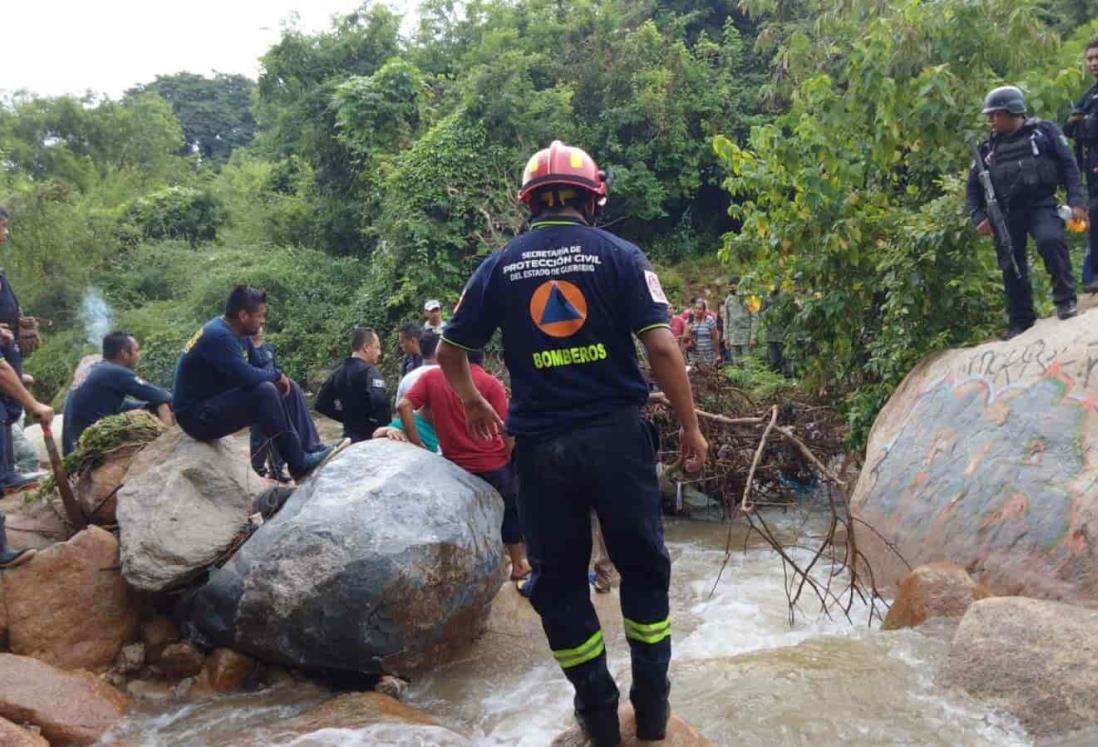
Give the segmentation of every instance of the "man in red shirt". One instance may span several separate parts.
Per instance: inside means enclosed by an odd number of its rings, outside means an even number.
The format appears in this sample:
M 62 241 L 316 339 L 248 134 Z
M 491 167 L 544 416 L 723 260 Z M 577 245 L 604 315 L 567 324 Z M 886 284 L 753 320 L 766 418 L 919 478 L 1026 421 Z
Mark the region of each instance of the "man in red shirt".
M 492 485 L 503 498 L 505 508 L 501 534 L 512 564 L 511 580 L 524 579 L 531 571 L 520 527 L 517 506 L 518 485 L 516 473 L 511 459 L 512 441 L 498 433 L 488 440 L 474 438 L 467 430 L 464 407 L 439 368 L 425 372 L 396 404 L 404 431 L 409 441 L 423 447 L 415 425 L 413 412 L 425 406 L 430 407 L 440 448 L 446 458 Z M 469 351 L 468 356 L 474 385 L 501 418 L 507 418 L 508 404 L 506 392 L 501 381 L 483 369 L 483 351 Z

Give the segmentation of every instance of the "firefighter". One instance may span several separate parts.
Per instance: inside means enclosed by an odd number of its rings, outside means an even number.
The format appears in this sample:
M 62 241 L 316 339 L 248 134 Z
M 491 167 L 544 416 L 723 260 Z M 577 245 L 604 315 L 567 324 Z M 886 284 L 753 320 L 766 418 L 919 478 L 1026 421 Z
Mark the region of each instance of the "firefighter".
M 649 389 L 638 367 L 633 335 L 644 344 L 654 378 L 669 400 L 682 426 L 682 451 L 688 469 L 699 469 L 709 448 L 699 428 L 683 358 L 668 323 L 668 303 L 658 278 L 640 248 L 592 225 L 608 194 L 605 176 L 585 151 L 556 141 L 528 160 L 518 197 L 531 211 L 530 229 L 484 261 L 473 275 L 443 333 L 437 360 L 464 407 L 468 429 L 477 437 L 490 438 L 505 425 L 474 385 L 465 351 L 483 348 L 499 327 L 513 392 L 505 429 L 516 438 L 520 520 L 534 571 L 527 592 L 541 619 L 554 657 L 575 689 L 575 713 L 596 746 L 619 743 L 618 688 L 608 670 L 602 631 L 590 600 L 587 571 L 592 546 L 590 517 L 592 508 L 601 524 L 610 557 L 621 574 L 621 606 L 631 654 L 633 681 L 630 697 L 635 709 L 638 739 L 662 740 L 669 714 L 671 638 L 668 598 L 670 561 L 663 539 L 653 431 L 640 413 Z

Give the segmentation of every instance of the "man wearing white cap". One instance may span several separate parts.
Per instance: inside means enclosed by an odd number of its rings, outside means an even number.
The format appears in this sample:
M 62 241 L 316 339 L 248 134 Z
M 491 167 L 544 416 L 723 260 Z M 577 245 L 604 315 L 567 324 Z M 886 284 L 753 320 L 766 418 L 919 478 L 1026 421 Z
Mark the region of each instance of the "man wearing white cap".
M 431 330 L 436 334 L 441 336 L 443 328 L 445 324 L 441 317 L 441 305 L 439 300 L 435 299 L 425 301 L 424 310 L 425 321 L 422 327 L 424 331 Z

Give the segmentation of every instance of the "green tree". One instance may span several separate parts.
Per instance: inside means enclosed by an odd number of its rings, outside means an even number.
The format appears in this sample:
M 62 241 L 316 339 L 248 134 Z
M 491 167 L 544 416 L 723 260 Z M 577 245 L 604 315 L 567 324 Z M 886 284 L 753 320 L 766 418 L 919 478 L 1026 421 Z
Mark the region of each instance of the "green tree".
M 132 89 L 126 93 L 126 98 L 137 97 L 146 92 L 155 94 L 169 103 L 182 128 L 184 140 L 182 155 L 198 154 L 203 162 L 218 166 L 226 161 L 234 149 L 249 146 L 255 137 L 255 122 L 251 106 L 256 84 L 241 75 L 215 74 L 212 78 L 185 72 L 169 75 L 160 75 L 152 82 Z
M 911 0 L 887 4 L 858 0 L 818 17 L 819 41 L 794 22 L 782 63 L 788 76 L 782 83 L 790 107 L 773 122 L 753 128 L 745 146 L 718 137 L 714 148 L 731 173 L 725 184 L 737 202 L 731 214 L 743 227 L 725 237 L 724 258 L 751 271 L 757 289 L 774 284 L 786 288 L 791 350 L 798 335 L 811 340 L 807 379 L 822 391 L 847 396 L 858 437 L 863 437 L 879 406 L 906 372 L 929 350 L 983 339 L 995 326 L 1002 302 L 991 248 L 977 239 L 964 214 L 962 182 L 970 162 L 964 138 L 984 132 L 978 110 L 986 89 L 1007 80 L 1034 90 L 1031 104 L 1043 115 L 1050 100 L 1071 101 L 1070 89 L 1082 81 L 1078 63 L 1053 74 L 1042 66 L 1057 55 L 1057 39 L 1037 18 L 1038 3 L 1028 0 L 943 0 L 934 4 Z

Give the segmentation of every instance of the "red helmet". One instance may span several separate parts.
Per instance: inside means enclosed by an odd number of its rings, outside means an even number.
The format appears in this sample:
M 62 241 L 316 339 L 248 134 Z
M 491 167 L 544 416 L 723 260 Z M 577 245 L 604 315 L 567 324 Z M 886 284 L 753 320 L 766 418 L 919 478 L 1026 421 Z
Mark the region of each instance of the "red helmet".
M 565 145 L 560 140 L 554 140 L 549 148 L 540 150 L 529 159 L 523 173 L 522 185 L 517 198 L 530 207 L 532 194 L 537 190 L 545 187 L 558 185 L 575 187 L 587 191 L 593 195 L 598 206 L 605 205 L 607 194 L 606 174 L 600 171 L 592 158 L 582 149 Z

